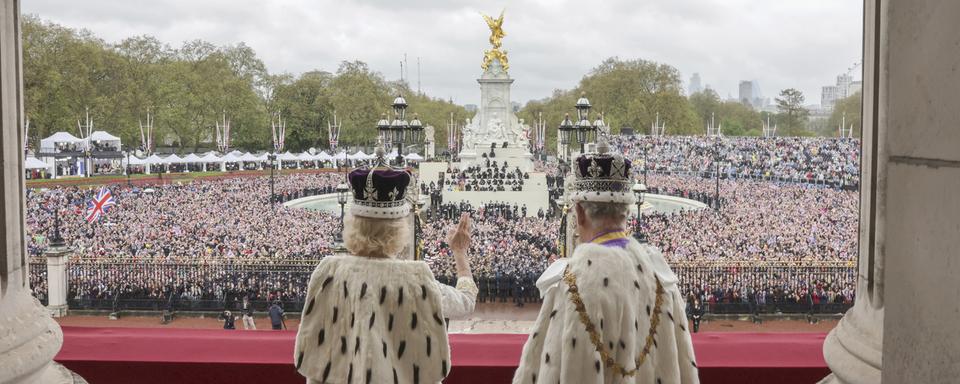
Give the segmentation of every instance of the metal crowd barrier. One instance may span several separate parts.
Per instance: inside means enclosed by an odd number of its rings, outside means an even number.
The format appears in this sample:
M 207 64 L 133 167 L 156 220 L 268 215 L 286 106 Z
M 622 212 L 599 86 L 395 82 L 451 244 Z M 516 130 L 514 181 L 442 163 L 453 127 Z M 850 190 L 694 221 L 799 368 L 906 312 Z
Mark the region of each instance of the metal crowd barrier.
M 303 293 L 318 260 L 308 259 L 202 259 L 187 261 L 139 260 L 130 258 L 75 259 L 68 269 L 68 305 L 73 309 L 108 310 L 149 310 L 204 311 L 239 310 L 243 295 L 254 291 L 252 302 L 256 311 L 264 311 L 269 305 L 268 295 L 278 292 L 286 296 L 281 299 L 284 310 L 295 312 L 303 308 Z M 679 277 L 682 290 L 705 282 L 712 287 L 735 283 L 760 284 L 769 287 L 795 287 L 817 281 L 835 284 L 856 286 L 856 265 L 854 261 L 795 261 L 773 262 L 729 261 L 704 262 L 671 262 L 671 267 Z M 791 301 L 768 296 L 765 303 L 750 303 L 745 297 L 739 302 L 704 303 L 705 312 L 721 314 L 776 313 L 842 313 L 851 304 L 828 302 L 812 305 L 804 299 Z M 38 259 L 30 261 L 31 286 L 45 285 L 46 264 Z M 510 284 L 512 290 L 522 288 L 522 292 L 534 292 L 535 286 L 516 281 Z M 44 292 L 37 297 L 46 297 Z

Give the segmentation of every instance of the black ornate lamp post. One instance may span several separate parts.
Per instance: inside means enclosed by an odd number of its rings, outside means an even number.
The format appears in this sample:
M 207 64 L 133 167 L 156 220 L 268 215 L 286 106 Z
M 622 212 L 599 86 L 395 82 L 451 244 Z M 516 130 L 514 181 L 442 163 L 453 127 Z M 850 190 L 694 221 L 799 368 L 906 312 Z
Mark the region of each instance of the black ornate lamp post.
M 720 163 L 721 159 L 720 152 L 720 137 L 718 136 L 716 140 L 715 147 L 715 188 L 714 209 L 719 209 L 720 204 L 719 201 L 719 191 L 720 169 Z
M 274 186 L 274 172 L 275 164 L 277 157 L 276 153 L 271 153 L 267 155 L 270 168 L 270 203 L 272 207 L 276 202 Z
M 392 142 L 397 150 L 397 159 L 398 165 L 402 165 L 403 161 L 402 156 L 405 134 L 408 124 L 405 118 L 405 111 L 408 106 L 402 95 L 398 95 L 395 99 L 392 105 L 395 115 L 390 127 L 392 134 Z
M 397 149 L 397 164 L 403 166 L 403 148 L 404 144 L 416 145 L 419 142 L 423 128 L 422 123 L 415 114 L 413 120 L 408 123 L 405 119 L 405 112 L 408 106 L 402 95 L 398 95 L 394 100 L 392 106 L 394 113 L 394 117 L 392 121 L 387 121 L 385 114 L 377 123 L 377 129 L 384 146 L 384 150 L 388 150 L 392 147 Z
M 131 177 L 130 173 L 131 169 L 130 163 L 131 149 L 129 146 L 126 149 L 126 157 L 127 159 L 125 172 L 127 177 L 127 184 L 129 188 L 131 185 Z
M 637 240 L 641 242 L 646 242 L 646 236 L 642 232 L 642 206 L 644 202 L 644 196 L 647 190 L 645 184 L 637 183 L 632 187 L 632 192 L 635 194 L 637 203 L 637 212 L 634 235 Z
M 340 223 L 339 222 L 340 229 L 337 235 L 337 240 L 342 241 L 342 234 L 344 227 L 345 204 L 347 203 L 349 189 L 346 183 L 341 183 L 336 186 L 337 200 L 341 208 Z
M 62 247 L 65 243 L 60 231 L 60 225 L 61 221 L 60 216 L 60 208 L 59 204 L 60 202 L 58 199 L 57 205 L 54 209 L 55 220 L 54 223 L 54 231 L 50 239 L 49 245 L 52 247 Z
M 564 153 L 562 154 L 564 159 L 569 158 L 570 154 L 569 148 L 570 138 L 570 134 L 574 129 L 574 125 L 568 113 L 564 115 L 564 118 L 558 128 L 558 132 L 560 143 L 563 148 Z
M 591 104 L 584 94 L 582 93 L 575 106 L 576 110 L 577 110 L 578 120 L 575 124 L 576 135 L 581 147 L 580 154 L 585 153 L 585 144 L 589 141 L 594 141 L 598 127 L 592 124 L 589 120 L 589 112 L 591 108 Z
M 412 146 L 420 143 L 421 136 L 424 128 L 417 114 L 415 113 L 413 118 L 410 122 L 408 127 L 409 133 L 408 138 Z M 401 161 L 401 164 L 403 164 L 402 159 L 403 161 L 402 155 L 398 152 L 398 157 Z
M 377 123 L 376 129 L 377 127 L 380 143 L 383 147 L 385 151 L 392 146 L 392 132 L 390 128 L 390 122 L 387 118 L 387 114 L 383 113 L 380 119 Z

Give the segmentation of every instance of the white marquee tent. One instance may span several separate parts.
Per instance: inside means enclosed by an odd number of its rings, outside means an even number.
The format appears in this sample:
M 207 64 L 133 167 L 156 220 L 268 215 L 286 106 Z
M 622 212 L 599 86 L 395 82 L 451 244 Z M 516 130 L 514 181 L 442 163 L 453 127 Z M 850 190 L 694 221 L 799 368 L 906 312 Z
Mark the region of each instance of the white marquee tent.
M 130 156 L 129 159 L 129 165 L 134 166 L 140 165 L 144 165 L 148 164 L 146 160 L 145 159 L 141 159 L 135 156 Z
M 182 158 L 183 162 L 188 163 L 200 163 L 204 162 L 201 157 L 193 153 L 191 153 Z
M 234 151 L 227 154 L 220 159 L 222 162 L 229 163 L 235 163 L 241 161 L 240 159 L 241 153 L 238 154 L 238 151 Z
M 50 167 L 49 165 L 38 159 L 34 157 L 27 157 L 25 160 L 25 169 L 46 169 Z
M 165 160 L 162 158 L 160 158 L 157 154 L 153 154 L 143 160 L 145 165 L 146 164 L 154 165 L 157 164 L 164 164 Z
M 292 153 L 288 152 L 290 151 L 277 155 L 277 159 L 281 161 L 297 161 L 299 160 L 296 155 L 292 154 Z
M 163 159 L 164 163 L 171 164 L 176 164 L 185 163 L 184 159 L 180 158 L 179 156 L 175 154 L 171 154 L 171 155 Z
M 108 145 L 114 149 L 119 151 L 121 148 L 121 140 L 120 138 L 109 133 L 104 131 L 95 131 L 90 134 L 90 136 L 85 139 L 89 142 L 96 142 L 103 143 Z
M 208 153 L 201 157 L 202 162 L 209 163 L 219 163 L 223 161 L 223 160 L 214 153 L 212 152 L 208 152 Z
M 46 138 L 41 140 L 40 151 L 43 152 L 57 152 L 56 145 L 59 144 L 66 144 L 85 143 L 85 140 L 78 138 L 67 132 L 57 132 Z

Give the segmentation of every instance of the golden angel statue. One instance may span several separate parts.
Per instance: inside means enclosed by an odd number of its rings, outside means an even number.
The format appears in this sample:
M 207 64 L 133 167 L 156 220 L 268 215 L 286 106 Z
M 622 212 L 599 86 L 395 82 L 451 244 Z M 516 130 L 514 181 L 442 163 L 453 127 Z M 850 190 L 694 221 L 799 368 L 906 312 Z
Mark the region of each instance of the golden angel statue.
M 505 34 L 502 28 L 503 20 L 503 10 L 497 19 L 495 19 L 487 15 L 482 15 L 487 24 L 491 31 L 491 35 L 489 40 L 494 49 L 498 49 L 501 48 L 501 41 Z
M 487 15 L 481 14 L 488 25 L 492 34 L 489 39 L 492 49 L 484 51 L 484 58 L 481 67 L 482 69 L 487 70 L 489 66 L 494 60 L 498 60 L 504 70 L 508 70 L 509 66 L 506 51 L 501 50 L 501 42 L 505 34 L 502 27 L 504 16 L 502 10 L 500 16 L 495 19 Z

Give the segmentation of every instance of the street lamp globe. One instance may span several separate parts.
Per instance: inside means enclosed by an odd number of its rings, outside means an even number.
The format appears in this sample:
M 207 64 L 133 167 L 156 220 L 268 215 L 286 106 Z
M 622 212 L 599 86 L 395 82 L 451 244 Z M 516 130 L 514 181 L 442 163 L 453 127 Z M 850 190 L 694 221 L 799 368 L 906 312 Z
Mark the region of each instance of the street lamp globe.
M 392 106 L 396 114 L 399 118 L 401 120 L 405 119 L 405 111 L 408 105 L 402 95 L 398 94 L 398 96 L 394 100 Z
M 337 200 L 339 204 L 344 205 L 347 201 L 349 188 L 345 183 L 341 183 L 336 186 Z
M 598 131 L 604 131 L 605 123 L 603 119 L 602 113 L 598 113 L 596 120 L 593 122 L 594 128 Z
M 641 183 L 637 183 L 633 185 L 632 190 L 635 195 L 637 199 L 638 206 L 642 205 L 644 201 L 644 195 L 647 191 L 647 187 Z M 639 210 L 638 213 L 639 215 Z
M 384 146 L 389 146 L 392 138 L 390 132 L 390 123 L 387 117 L 387 113 L 382 113 L 380 120 L 376 123 L 376 128 Z
M 408 128 L 411 134 L 410 138 L 413 144 L 419 143 L 424 128 L 417 114 L 415 112 L 413 119 L 409 123 Z
M 565 146 L 569 144 L 570 140 L 570 134 L 574 127 L 573 123 L 570 117 L 569 113 L 566 113 L 563 119 L 558 128 L 558 132 L 560 139 L 561 145 Z
M 578 120 L 582 121 L 587 120 L 588 122 L 588 117 L 589 111 L 592 107 L 589 101 L 586 97 L 585 93 L 581 93 L 581 97 L 577 101 L 575 107 L 578 113 Z

